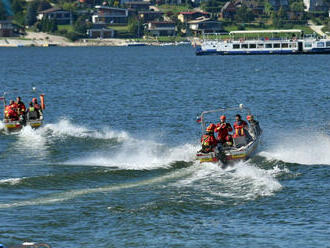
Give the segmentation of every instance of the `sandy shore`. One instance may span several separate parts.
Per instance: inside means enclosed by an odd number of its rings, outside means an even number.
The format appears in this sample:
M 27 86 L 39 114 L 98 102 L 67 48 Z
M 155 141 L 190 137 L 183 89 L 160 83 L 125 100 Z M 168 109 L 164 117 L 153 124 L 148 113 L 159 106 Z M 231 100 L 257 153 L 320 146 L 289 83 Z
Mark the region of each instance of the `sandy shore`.
M 36 32 L 27 32 L 27 35 L 17 38 L 6 38 L 0 39 L 0 47 L 16 47 L 35 46 L 42 47 L 55 46 L 72 47 L 77 46 L 75 47 L 82 46 L 126 46 L 130 44 L 134 44 L 135 43 L 128 39 L 82 39 L 76 42 L 72 42 L 65 38 L 65 37 L 47 34 L 48 33 Z M 147 45 L 151 45 L 158 46 L 164 45 L 164 43 L 156 42 L 146 42 Z M 168 42 L 167 45 L 171 45 Z

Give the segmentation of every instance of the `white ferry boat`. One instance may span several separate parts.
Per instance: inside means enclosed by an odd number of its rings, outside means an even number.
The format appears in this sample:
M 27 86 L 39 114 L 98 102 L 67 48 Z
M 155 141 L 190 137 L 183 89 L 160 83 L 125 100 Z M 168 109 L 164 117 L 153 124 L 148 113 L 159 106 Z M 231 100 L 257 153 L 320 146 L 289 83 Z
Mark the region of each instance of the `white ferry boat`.
M 200 46 L 197 47 L 196 51 L 196 55 L 246 55 L 269 54 L 323 54 L 330 53 L 330 38 L 319 38 L 314 35 L 303 35 L 303 31 L 296 29 L 291 30 L 261 30 L 239 31 L 234 31 L 230 32 L 230 39 L 220 39 L 214 40 L 204 38 Z M 290 34 L 290 38 L 284 38 L 283 33 Z M 279 34 L 282 34 L 280 38 L 274 37 Z M 249 37 L 254 36 L 253 39 Z M 268 37 L 269 34 L 272 37 Z M 238 35 L 241 38 L 237 38 Z

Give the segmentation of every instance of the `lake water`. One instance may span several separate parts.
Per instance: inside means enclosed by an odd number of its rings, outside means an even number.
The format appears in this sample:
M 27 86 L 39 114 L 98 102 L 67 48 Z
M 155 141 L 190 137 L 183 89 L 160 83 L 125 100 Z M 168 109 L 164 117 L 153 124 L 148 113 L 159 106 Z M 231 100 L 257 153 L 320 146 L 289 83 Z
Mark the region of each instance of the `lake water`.
M 22 48 L 16 49 L 0 48 L 0 90 L 7 92 L 8 99 L 20 95 L 26 104 L 38 93 L 46 94 L 45 125 L 36 131 L 25 127 L 20 133 L 8 135 L 2 131 L 0 145 L 0 242 L 8 246 L 20 244 L 24 241 L 45 242 L 58 247 L 329 247 L 330 233 L 330 55 L 268 56 L 195 56 L 193 47 L 170 47 Z M 224 169 L 212 164 L 199 164 L 194 161 L 194 154 L 199 149 L 200 127 L 195 121 L 196 115 L 204 110 L 241 104 L 248 106 L 258 119 L 264 131 L 263 140 L 254 159 Z M 226 116 L 232 123 L 235 112 Z M 32 92 L 32 87 L 37 87 L 37 93 Z

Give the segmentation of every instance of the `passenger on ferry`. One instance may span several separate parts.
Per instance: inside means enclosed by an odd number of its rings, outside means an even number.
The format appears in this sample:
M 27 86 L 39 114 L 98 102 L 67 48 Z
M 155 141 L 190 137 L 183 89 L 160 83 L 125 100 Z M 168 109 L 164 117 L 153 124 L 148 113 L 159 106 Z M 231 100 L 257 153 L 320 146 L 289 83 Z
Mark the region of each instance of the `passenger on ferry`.
M 24 116 L 26 111 L 26 108 L 24 104 L 21 100 L 21 97 L 17 97 L 16 102 L 17 107 L 17 111 L 18 115 L 20 115 Z
M 40 114 L 39 110 L 35 108 L 32 102 L 30 102 L 29 107 L 27 111 L 27 120 L 35 120 L 40 118 Z
M 247 118 L 250 128 L 249 127 L 249 132 L 253 137 L 254 139 L 257 135 L 258 137 L 261 133 L 261 129 L 258 121 L 254 119 L 254 116 L 252 115 L 248 115 Z
M 212 122 L 206 129 L 206 134 L 203 135 L 201 139 L 202 147 L 202 148 L 200 151 L 204 153 L 208 153 L 214 150 L 214 149 L 217 145 L 218 142 L 214 136 L 214 130 L 216 126 Z
M 245 121 L 241 119 L 241 115 L 237 114 L 235 117 L 234 127 L 235 131 L 234 137 L 243 136 L 245 136 L 245 131 L 247 130 L 248 126 L 247 122 L 245 122 Z
M 215 130 L 218 134 L 218 141 L 222 143 L 221 144 L 231 145 L 230 143 L 232 139 L 231 135 L 228 133 L 234 130 L 230 124 L 231 123 L 226 123 L 226 116 L 224 115 L 223 114 L 220 118 L 220 123 L 217 124 Z

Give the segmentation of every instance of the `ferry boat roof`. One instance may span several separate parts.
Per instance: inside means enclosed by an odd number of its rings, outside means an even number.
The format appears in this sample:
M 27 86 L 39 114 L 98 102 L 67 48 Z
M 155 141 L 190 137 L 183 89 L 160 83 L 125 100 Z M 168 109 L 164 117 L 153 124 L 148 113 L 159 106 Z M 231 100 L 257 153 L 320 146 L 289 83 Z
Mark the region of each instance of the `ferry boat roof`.
M 235 34 L 246 34 L 263 33 L 301 33 L 302 31 L 303 30 L 295 29 L 290 29 L 288 30 L 256 30 L 240 31 L 232 31 L 229 33 L 230 35 Z

